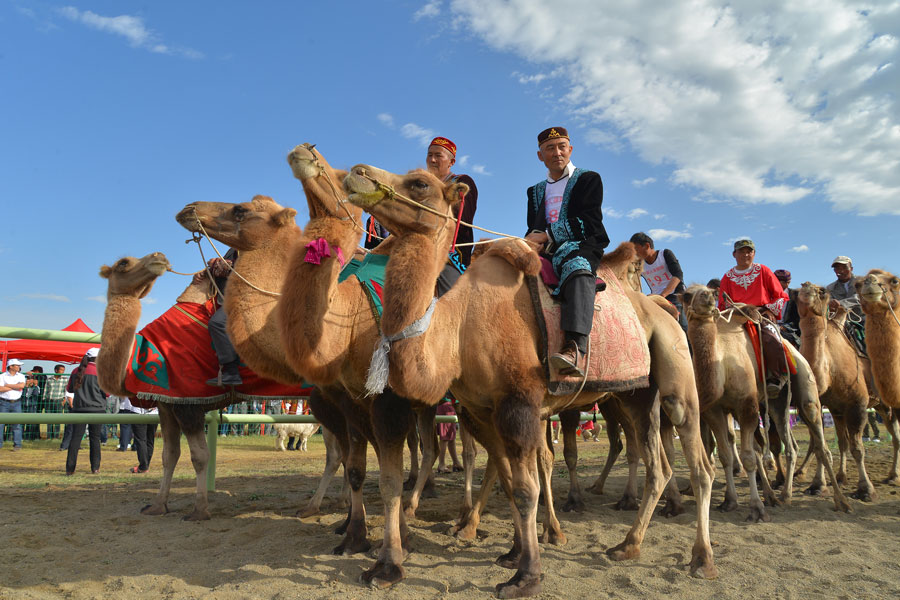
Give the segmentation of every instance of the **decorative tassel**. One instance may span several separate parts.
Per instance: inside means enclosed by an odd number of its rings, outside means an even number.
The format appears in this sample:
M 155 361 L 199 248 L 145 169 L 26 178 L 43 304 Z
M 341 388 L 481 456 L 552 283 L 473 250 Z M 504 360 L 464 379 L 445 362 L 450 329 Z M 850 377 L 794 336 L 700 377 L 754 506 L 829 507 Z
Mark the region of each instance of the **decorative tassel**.
M 388 385 L 389 375 L 389 360 L 388 356 L 393 342 L 418 336 L 427 331 L 435 308 L 437 299 L 433 298 L 428 308 L 423 316 L 405 328 L 399 333 L 390 337 L 382 336 L 376 343 L 371 360 L 365 387 L 369 395 L 380 395 Z

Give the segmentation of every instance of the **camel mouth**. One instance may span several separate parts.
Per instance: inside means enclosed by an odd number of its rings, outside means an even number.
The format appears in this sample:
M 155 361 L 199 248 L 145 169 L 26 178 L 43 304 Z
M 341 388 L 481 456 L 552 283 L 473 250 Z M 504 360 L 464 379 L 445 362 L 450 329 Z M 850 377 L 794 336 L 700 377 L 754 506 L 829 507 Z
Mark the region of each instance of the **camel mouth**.
M 177 213 L 176 220 L 180 225 L 189 231 L 194 232 L 199 231 L 199 217 L 196 212 L 196 207 L 194 204 L 190 204 Z
M 356 167 L 345 178 L 343 182 L 344 189 L 348 194 L 347 201 L 357 206 L 366 210 L 380 203 L 384 198 L 384 192 L 377 187 L 371 180 L 357 173 Z
M 287 159 L 294 175 L 297 179 L 304 180 L 309 179 L 317 175 L 319 171 L 316 165 L 316 155 L 310 150 L 315 146 L 303 144 L 295 147 L 288 155 Z

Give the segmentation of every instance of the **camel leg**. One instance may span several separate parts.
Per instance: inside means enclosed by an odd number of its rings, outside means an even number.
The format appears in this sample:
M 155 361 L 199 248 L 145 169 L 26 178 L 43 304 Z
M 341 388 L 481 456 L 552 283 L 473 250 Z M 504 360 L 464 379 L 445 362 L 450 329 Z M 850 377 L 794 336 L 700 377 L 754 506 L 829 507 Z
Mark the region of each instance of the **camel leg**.
M 807 445 L 807 451 L 805 456 L 803 460 L 795 471 L 794 475 L 795 479 L 799 480 L 805 477 L 806 473 L 806 467 L 810 460 L 814 455 L 814 448 L 811 440 Z
M 770 446 L 776 444 L 782 447 L 784 456 L 784 466 L 783 470 L 784 482 L 780 501 L 786 505 L 790 505 L 793 491 L 793 479 L 799 447 L 794 438 L 790 426 L 790 396 L 789 391 L 786 386 L 775 401 L 769 403 L 771 415 L 779 440 L 774 442 L 775 436 L 770 435 Z M 778 502 L 775 498 L 774 493 L 769 486 L 765 491 L 767 502 L 774 507 Z M 767 483 L 767 477 L 763 476 L 763 483 L 765 487 Z M 779 467 L 781 462 L 779 457 L 778 461 Z
M 631 423 L 627 424 L 623 423 L 623 429 L 626 439 L 625 449 L 628 468 L 628 477 L 623 495 L 613 507 L 616 510 L 637 510 L 639 506 L 637 498 L 637 474 L 641 457 L 639 446 L 638 438 Z
M 180 457 L 181 449 L 180 441 L 181 435 L 181 429 L 173 411 L 172 405 L 164 403 L 159 403 L 159 409 L 160 427 L 163 439 L 163 451 L 162 455 L 163 473 L 158 494 L 152 503 L 144 506 L 140 512 L 145 515 L 161 515 L 168 513 L 167 502 L 175 467 Z
M 403 449 L 411 420 L 404 415 L 412 413 L 409 401 L 390 392 L 385 392 L 376 398 L 371 407 L 371 418 L 377 442 L 380 473 L 379 486 L 384 506 L 384 538 L 375 564 L 361 575 L 361 582 L 379 588 L 389 587 L 405 578 L 405 570 L 402 565 L 405 557 L 404 547 L 408 533 L 405 523 L 402 507 L 403 469 Z M 423 471 L 427 470 L 427 461 L 423 461 Z M 433 411 L 431 424 L 433 432 Z
M 821 414 L 821 407 L 814 379 L 811 373 L 800 373 L 791 376 L 791 386 L 798 399 L 797 404 L 799 409 L 803 411 L 804 419 L 807 423 L 810 434 L 820 466 L 824 468 L 833 487 L 833 499 L 836 511 L 851 512 L 851 507 L 836 480 L 832 465 L 831 454 L 826 445 Z
M 530 394 L 525 393 L 505 398 L 499 404 L 493 415 L 496 429 L 502 436 L 503 450 L 509 464 L 511 477 L 511 494 L 510 501 L 515 528 L 518 532 L 521 549 L 516 572 L 509 580 L 496 586 L 496 593 L 499 598 L 516 598 L 535 595 L 541 592 L 541 564 L 536 523 L 536 516 L 540 489 L 537 454 L 545 445 L 539 410 L 541 399 L 541 387 L 537 386 L 538 392 Z
M 673 474 L 670 478 L 666 486 L 664 495 L 666 503 L 659 511 L 659 515 L 668 518 L 683 514 L 686 510 L 683 504 L 681 494 L 677 483 L 677 479 Z M 674 464 L 675 456 L 674 436 L 675 430 L 670 423 L 661 428 L 661 437 L 664 450 L 664 455 L 670 466 Z
M 538 471 L 541 489 L 545 502 L 545 517 L 543 531 L 539 541 L 546 543 L 557 545 L 565 545 L 568 541 L 562 530 L 554 509 L 552 486 L 553 456 L 551 434 L 549 421 L 547 421 L 546 433 L 544 446 L 537 449 Z
M 750 492 L 750 515 L 746 518 L 748 522 L 770 521 L 771 517 L 767 513 L 759 494 L 756 478 L 757 468 L 757 456 L 754 446 L 754 435 L 759 425 L 759 416 L 756 398 L 741 401 L 741 409 L 738 418 L 741 434 L 741 444 L 740 457 L 747 475 Z
M 368 442 L 357 428 L 348 425 L 348 457 L 346 462 L 345 469 L 350 487 L 350 505 L 348 518 L 345 525 L 341 528 L 344 536 L 340 544 L 332 550 L 332 554 L 339 555 L 346 555 L 368 551 L 372 546 L 367 539 L 366 514 L 362 490 L 366 475 L 366 460 Z
M 702 415 L 708 424 L 716 440 L 716 444 L 719 452 L 719 458 L 724 470 L 726 481 L 724 500 L 716 509 L 722 512 L 732 512 L 738 507 L 735 480 L 735 471 L 734 466 L 736 455 L 733 451 L 733 431 L 730 426 L 730 421 L 727 417 L 725 412 L 719 405 L 712 405 Z
M 687 390 L 682 397 L 668 395 L 661 397 L 661 405 L 678 432 L 686 462 L 690 471 L 691 486 L 695 492 L 697 508 L 697 530 L 689 569 L 692 575 L 703 578 L 716 578 L 718 573 L 714 561 L 709 532 L 709 514 L 712 486 L 715 470 L 708 456 L 700 426 L 699 403 L 694 392 Z M 674 446 L 671 450 L 674 459 Z M 671 442 L 671 431 L 668 435 Z
M 189 447 L 191 460 L 196 476 L 196 483 L 195 504 L 192 512 L 182 519 L 188 521 L 196 521 L 207 520 L 211 518 L 208 508 L 207 475 L 210 455 L 203 429 L 203 418 L 206 414 L 201 411 L 198 416 L 197 421 L 188 426 L 182 418 L 182 425 Z
M 842 485 L 846 483 L 847 479 L 846 472 L 847 455 L 851 444 L 850 439 L 851 434 L 848 430 L 847 418 L 841 413 L 832 409 L 831 412 L 835 427 L 835 433 L 838 441 L 839 457 L 839 463 L 836 478 L 837 482 Z
M 410 429 L 407 438 L 406 442 L 410 455 L 410 469 L 407 478 L 404 483 L 404 490 L 409 491 L 414 489 L 419 476 L 419 433 L 417 427 L 417 415 L 411 415 Z
M 652 384 L 649 388 L 637 390 L 628 398 L 627 407 L 631 414 L 636 438 L 639 442 L 640 451 L 645 465 L 646 473 L 644 491 L 635 521 L 626 536 L 624 541 L 606 551 L 607 555 L 613 560 L 622 560 L 640 557 L 640 547 L 654 510 L 662 494 L 665 485 L 672 474 L 671 469 L 662 455 L 660 435 L 659 399 L 656 387 Z
M 415 513 L 422 497 L 436 497 L 434 486 L 434 473 L 433 469 L 437 454 L 437 437 L 435 423 L 437 406 L 422 408 L 415 414 L 418 428 L 423 447 L 422 458 L 422 465 L 417 477 L 416 482 L 405 510 L 405 516 L 409 519 L 415 518 Z
M 489 454 L 486 464 L 478 497 L 472 506 L 467 510 L 464 508 L 456 525 L 450 531 L 451 535 L 455 535 L 459 540 L 474 540 L 477 532 L 477 527 L 480 522 L 480 517 L 487 502 L 488 497 L 492 491 L 494 485 L 498 478 L 498 473 L 496 465 L 496 460 L 492 459 Z
M 477 454 L 477 448 L 474 435 L 471 430 L 472 424 L 465 410 L 461 408 L 458 415 L 460 425 L 459 430 L 460 439 L 462 444 L 462 456 L 464 471 L 464 500 L 461 514 L 468 512 L 473 507 L 473 486 L 475 462 Z
M 875 489 L 868 476 L 865 465 L 865 450 L 861 438 L 867 418 L 867 398 L 863 398 L 847 411 L 845 422 L 848 446 L 856 463 L 858 471 L 858 483 L 856 491 L 850 495 L 853 498 L 861 501 L 870 502 L 875 498 Z
M 892 438 L 893 456 L 891 469 L 887 477 L 881 482 L 887 484 L 900 485 L 900 417 L 900 411 L 893 409 L 888 409 L 881 404 L 877 409 L 882 415 L 885 426 L 888 430 Z
M 559 413 L 560 425 L 564 433 L 564 440 L 563 453 L 569 476 L 570 485 L 567 499 L 560 509 L 565 512 L 575 511 L 583 512 L 585 506 L 577 474 L 578 451 L 575 431 L 578 427 L 580 416 L 580 409 L 563 411 Z
M 303 518 L 311 516 L 319 513 L 320 507 L 326 493 L 329 485 L 341 464 L 342 458 L 341 448 L 336 436 L 329 429 L 322 427 L 323 440 L 325 444 L 326 452 L 326 463 L 316 491 L 304 509 L 298 511 L 297 516 Z
M 609 452 L 602 471 L 595 482 L 586 490 L 592 493 L 599 495 L 603 495 L 603 489 L 607 478 L 612 468 L 623 449 L 623 444 L 620 437 L 622 428 L 618 416 L 606 406 L 618 400 L 609 400 L 605 403 L 599 406 L 599 410 L 604 417 L 609 445 Z

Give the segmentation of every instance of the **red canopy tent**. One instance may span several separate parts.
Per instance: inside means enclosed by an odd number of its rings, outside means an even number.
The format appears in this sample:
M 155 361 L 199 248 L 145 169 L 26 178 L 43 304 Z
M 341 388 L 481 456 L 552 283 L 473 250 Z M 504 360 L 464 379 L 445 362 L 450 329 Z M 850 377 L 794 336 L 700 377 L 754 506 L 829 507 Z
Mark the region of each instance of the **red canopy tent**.
M 30 339 L 19 339 L 17 340 L 0 341 L 0 354 L 4 367 L 8 358 L 13 358 L 71 363 L 79 362 L 89 348 L 99 347 L 99 343 L 68 342 Z M 95 333 L 80 318 L 62 330 L 65 331 Z

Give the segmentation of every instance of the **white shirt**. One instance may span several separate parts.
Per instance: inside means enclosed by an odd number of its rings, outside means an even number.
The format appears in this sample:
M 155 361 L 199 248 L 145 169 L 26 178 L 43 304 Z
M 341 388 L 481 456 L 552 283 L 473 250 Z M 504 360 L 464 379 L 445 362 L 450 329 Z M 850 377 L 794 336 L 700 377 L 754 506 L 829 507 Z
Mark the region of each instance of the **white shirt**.
M 645 262 L 643 266 L 642 276 L 647 283 L 651 291 L 651 294 L 661 294 L 668 285 L 671 279 L 671 275 L 664 257 L 664 250 L 659 250 L 655 261 L 649 265 Z
M 7 370 L 0 374 L 0 385 L 7 386 L 22 383 L 22 384 L 26 383 L 26 379 L 23 373 L 19 372 L 14 375 Z M 21 398 L 23 390 L 10 390 L 5 392 L 0 393 L 0 398 L 10 401 L 15 401 Z
M 554 181 L 548 175 L 544 198 L 546 219 L 548 226 L 558 221 L 564 193 L 570 176 L 574 172 L 575 168 L 574 164 L 570 161 L 565 168 L 563 176 L 559 179 Z

